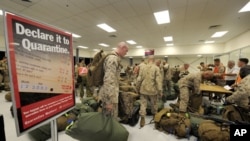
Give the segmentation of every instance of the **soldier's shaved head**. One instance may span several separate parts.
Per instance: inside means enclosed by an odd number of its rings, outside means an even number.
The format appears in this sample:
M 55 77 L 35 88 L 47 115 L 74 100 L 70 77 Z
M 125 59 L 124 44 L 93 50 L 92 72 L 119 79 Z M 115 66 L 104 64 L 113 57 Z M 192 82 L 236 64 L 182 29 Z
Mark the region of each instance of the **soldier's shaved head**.
M 115 50 L 117 54 L 121 57 L 123 57 L 127 54 L 129 46 L 128 48 L 128 46 L 125 42 L 122 42 L 118 43 L 116 50 Z
M 202 73 L 202 77 L 207 80 L 208 80 L 212 79 L 214 75 L 212 71 L 205 71 Z

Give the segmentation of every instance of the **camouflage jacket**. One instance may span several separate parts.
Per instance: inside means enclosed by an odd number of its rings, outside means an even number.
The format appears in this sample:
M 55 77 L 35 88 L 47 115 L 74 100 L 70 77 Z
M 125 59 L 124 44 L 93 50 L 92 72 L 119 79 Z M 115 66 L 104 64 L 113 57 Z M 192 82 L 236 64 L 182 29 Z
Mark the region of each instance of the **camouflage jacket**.
M 200 73 L 192 73 L 182 78 L 178 81 L 178 84 L 180 88 L 183 87 L 187 87 L 192 90 L 194 94 L 200 94 L 200 85 L 202 81 L 202 74 Z
M 247 76 L 243 79 L 241 81 L 238 85 L 238 87 L 236 91 L 230 96 L 226 98 L 226 102 L 227 101 L 231 103 L 236 103 L 238 106 L 248 108 L 249 102 L 250 92 L 249 94 L 250 90 L 250 75 Z
M 137 82 L 136 86 L 138 91 L 142 94 L 149 95 L 154 95 L 161 94 L 162 90 L 162 79 L 159 67 L 152 63 L 150 63 L 144 66 L 139 74 L 138 79 L 137 77 Z
M 164 79 L 165 80 L 171 80 L 172 76 L 172 74 L 171 69 L 169 64 L 165 64 L 163 67 L 164 73 L 164 77 L 163 75 Z
M 183 66 L 181 69 L 180 67 L 180 72 L 179 77 L 182 78 L 185 76 L 187 76 L 189 73 L 189 71 L 184 69 Z
M 119 55 L 110 55 L 105 59 L 104 64 L 104 79 L 103 77 L 104 84 L 101 86 L 100 91 L 99 93 L 102 100 L 104 102 L 107 104 L 116 103 L 118 103 L 119 86 L 120 70 L 119 63 L 120 65 L 120 57 L 117 56 Z
M 8 65 L 6 60 L 6 62 L 2 61 L 0 61 L 0 70 L 2 74 L 7 75 L 8 73 Z

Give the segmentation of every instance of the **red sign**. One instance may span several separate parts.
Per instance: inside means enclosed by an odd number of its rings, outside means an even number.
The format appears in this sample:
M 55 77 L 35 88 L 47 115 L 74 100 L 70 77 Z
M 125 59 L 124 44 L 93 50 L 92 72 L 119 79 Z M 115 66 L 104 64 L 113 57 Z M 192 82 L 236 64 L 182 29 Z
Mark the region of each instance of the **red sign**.
M 151 50 L 145 50 L 145 56 L 154 55 L 154 49 L 149 49 Z
M 12 77 L 11 81 L 13 97 L 13 103 L 18 131 L 18 135 L 26 131 L 35 126 L 39 126 L 43 122 L 47 121 L 71 108 L 75 105 L 75 97 L 73 93 L 73 59 L 72 36 L 65 32 L 32 20 L 15 15 L 7 13 L 5 17 L 7 34 L 7 50 L 9 62 L 10 74 Z

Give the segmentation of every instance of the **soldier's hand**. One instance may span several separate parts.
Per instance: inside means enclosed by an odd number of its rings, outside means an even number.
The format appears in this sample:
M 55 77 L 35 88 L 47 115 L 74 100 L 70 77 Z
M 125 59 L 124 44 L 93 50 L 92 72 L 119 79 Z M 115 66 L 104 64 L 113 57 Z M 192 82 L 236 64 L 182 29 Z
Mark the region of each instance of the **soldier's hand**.
M 106 108 L 108 112 L 111 112 L 113 109 L 113 104 L 107 104 L 105 108 Z

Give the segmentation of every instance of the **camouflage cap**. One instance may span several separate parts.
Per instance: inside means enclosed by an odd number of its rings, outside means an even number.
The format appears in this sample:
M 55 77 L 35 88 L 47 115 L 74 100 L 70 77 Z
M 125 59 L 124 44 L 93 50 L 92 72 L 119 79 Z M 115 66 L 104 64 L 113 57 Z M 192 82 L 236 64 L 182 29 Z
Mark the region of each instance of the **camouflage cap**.
M 243 67 L 240 69 L 240 77 L 243 78 L 250 74 L 250 65 L 247 65 Z

